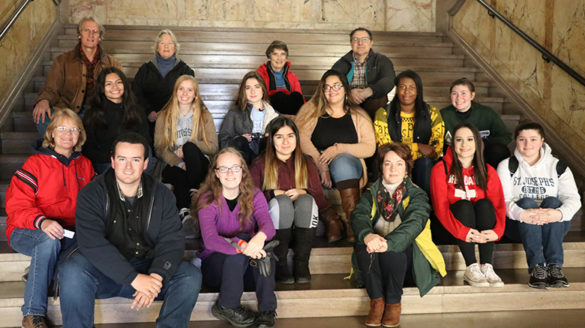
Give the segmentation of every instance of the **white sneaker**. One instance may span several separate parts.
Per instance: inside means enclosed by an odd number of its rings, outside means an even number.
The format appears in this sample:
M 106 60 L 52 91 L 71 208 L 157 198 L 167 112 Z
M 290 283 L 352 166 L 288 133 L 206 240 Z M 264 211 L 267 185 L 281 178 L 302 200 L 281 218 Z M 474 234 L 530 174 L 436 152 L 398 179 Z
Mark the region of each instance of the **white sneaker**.
M 487 263 L 481 265 L 481 271 L 485 277 L 485 278 L 491 287 L 502 287 L 505 285 L 504 284 L 500 277 L 494 272 L 493 267 L 491 264 Z
M 486 279 L 484 275 L 481 271 L 480 267 L 478 263 L 475 263 L 467 267 L 464 276 L 464 281 L 470 285 L 472 286 L 479 287 L 488 287 L 491 285 L 490 284 Z

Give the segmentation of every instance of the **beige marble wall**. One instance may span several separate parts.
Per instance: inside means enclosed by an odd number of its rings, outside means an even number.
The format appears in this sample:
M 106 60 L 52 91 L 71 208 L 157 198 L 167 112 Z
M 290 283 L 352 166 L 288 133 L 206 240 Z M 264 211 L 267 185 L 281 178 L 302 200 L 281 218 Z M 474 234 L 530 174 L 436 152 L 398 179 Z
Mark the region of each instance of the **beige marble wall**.
M 2 75 L 0 79 L 0 99 L 3 99 L 7 93 L 13 86 L 15 80 L 21 75 L 24 68 L 29 61 L 31 56 L 49 28 L 58 17 L 56 7 L 51 0 L 37 0 L 30 3 L 25 9 L 0 43 L 0 58 L 6 59 L 0 61 L 0 71 Z M 0 22 L 4 23 L 6 20 L 10 18 L 16 6 L 21 1 L 0 1 Z
M 374 30 L 401 31 L 435 31 L 435 0 L 372 0 L 366 1 L 344 0 L 146 0 L 142 1 L 130 0 L 63 0 L 62 18 L 63 22 L 76 23 L 82 17 L 90 15 L 95 17 L 105 24 L 150 25 L 220 27 L 245 27 L 303 29 L 339 29 L 350 30 L 358 26 L 364 26 Z
M 557 66 L 542 60 L 540 53 L 498 20 L 488 16 L 486 10 L 475 1 L 468 0 L 453 18 L 453 29 L 478 51 L 498 72 L 535 110 L 539 115 L 545 119 L 574 150 L 577 156 L 585 156 L 585 87 L 572 78 Z M 513 1 L 493 0 L 489 2 L 501 13 L 527 34 L 554 54 L 580 74 L 585 77 L 585 2 L 568 0 L 517 0 Z

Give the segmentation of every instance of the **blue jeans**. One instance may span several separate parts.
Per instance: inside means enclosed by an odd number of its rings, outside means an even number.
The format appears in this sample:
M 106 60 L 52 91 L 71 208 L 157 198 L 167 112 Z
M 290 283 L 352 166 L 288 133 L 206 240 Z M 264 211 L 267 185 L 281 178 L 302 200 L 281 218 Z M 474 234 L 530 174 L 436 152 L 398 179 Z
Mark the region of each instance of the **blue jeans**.
M 59 266 L 58 276 L 59 280 L 60 300 L 64 327 L 93 327 L 94 321 L 94 309 L 95 299 L 101 299 L 115 297 L 133 298 L 134 288 L 129 285 L 120 285 L 109 278 L 90 263 L 88 259 L 80 253 L 76 252 Z M 163 287 L 156 300 L 164 300 L 156 322 L 156 327 L 187 327 L 194 307 L 197 300 L 202 280 L 200 270 L 187 262 L 181 262 L 176 272 L 170 279 L 163 282 Z M 152 260 L 132 258 L 129 262 L 139 273 L 146 273 L 151 264 Z M 130 311 L 130 304 L 127 309 Z
M 363 171 L 362 165 L 360 160 L 352 155 L 345 153 L 343 153 L 338 155 L 333 159 L 329 165 L 329 168 L 332 181 L 335 183 L 342 181 L 355 179 L 359 179 L 362 177 Z
M 564 261 L 563 246 L 563 240 L 570 227 L 570 221 L 562 221 L 539 225 L 518 222 L 518 229 L 526 254 L 527 262 L 530 270 L 537 264 L 548 265 L 554 264 L 562 266 Z M 558 198 L 554 197 L 547 197 L 541 203 L 540 208 L 559 208 L 562 204 Z M 517 201 L 516 204 L 523 209 L 535 209 L 539 207 L 533 199 L 528 198 L 524 198 Z
M 427 195 L 430 195 L 430 181 L 431 171 L 434 164 L 433 160 L 426 157 L 422 157 L 414 161 L 412 172 L 412 181 L 427 193 Z
M 16 251 L 25 255 L 31 256 L 30 267 L 25 289 L 24 302 L 22 309 L 23 316 L 34 315 L 46 316 L 47 308 L 48 289 L 53 279 L 54 272 L 60 253 L 75 243 L 75 239 L 64 238 L 60 240 L 57 239 L 53 240 L 46 234 L 40 230 L 22 229 L 17 228 L 11 233 L 10 240 L 10 246 Z

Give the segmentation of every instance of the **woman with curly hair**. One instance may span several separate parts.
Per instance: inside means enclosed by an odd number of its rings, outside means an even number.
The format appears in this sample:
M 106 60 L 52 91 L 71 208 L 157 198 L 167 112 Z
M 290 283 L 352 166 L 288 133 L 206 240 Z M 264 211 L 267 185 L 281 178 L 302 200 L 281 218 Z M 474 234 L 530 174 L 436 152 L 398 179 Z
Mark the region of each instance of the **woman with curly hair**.
M 209 164 L 208 158 L 217 152 L 218 145 L 214 122 L 211 114 L 201 99 L 198 84 L 195 78 L 189 75 L 183 75 L 177 79 L 172 97 L 158 117 L 156 122 L 155 135 L 155 150 L 158 156 L 166 165 L 162 172 L 162 182 L 173 184 L 178 209 L 188 209 L 191 201 L 190 190 L 197 189 L 205 177 Z M 187 210 L 182 210 L 183 214 Z
M 261 259 L 266 257 L 265 242 L 274 238 L 275 230 L 268 209 L 268 205 L 262 192 L 254 186 L 249 170 L 240 152 L 234 148 L 228 147 L 219 151 L 212 160 L 208 175 L 198 194 L 198 199 L 192 203 L 198 215 L 204 247 L 201 253 L 203 282 L 206 286 L 220 289 L 219 297 L 212 309 L 212 314 L 219 319 L 226 320 L 235 326 L 244 327 L 255 324 L 261 327 L 272 327 L 274 323 L 276 304 L 274 270 L 274 262 L 270 259 L 270 273 L 266 276 L 260 274 L 259 268 L 250 266 L 250 259 Z M 255 288 L 258 301 L 258 316 L 248 309 L 241 306 L 240 301 L 245 286 Z

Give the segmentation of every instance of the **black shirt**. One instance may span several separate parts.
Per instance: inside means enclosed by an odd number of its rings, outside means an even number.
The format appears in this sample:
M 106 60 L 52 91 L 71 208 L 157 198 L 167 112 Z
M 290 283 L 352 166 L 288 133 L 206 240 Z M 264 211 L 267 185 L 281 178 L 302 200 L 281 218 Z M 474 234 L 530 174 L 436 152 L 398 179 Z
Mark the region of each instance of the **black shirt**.
M 334 118 L 326 114 L 320 117 L 319 118 L 311 137 L 311 141 L 318 150 L 322 151 L 337 143 L 348 144 L 353 144 L 358 143 L 358 136 L 349 110 L 343 117 L 338 118 Z

